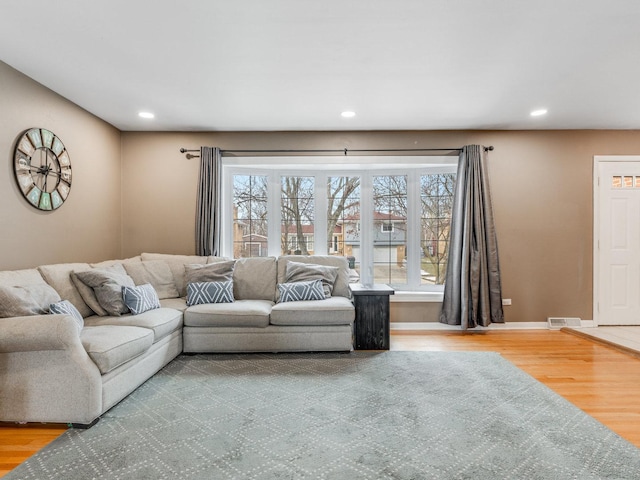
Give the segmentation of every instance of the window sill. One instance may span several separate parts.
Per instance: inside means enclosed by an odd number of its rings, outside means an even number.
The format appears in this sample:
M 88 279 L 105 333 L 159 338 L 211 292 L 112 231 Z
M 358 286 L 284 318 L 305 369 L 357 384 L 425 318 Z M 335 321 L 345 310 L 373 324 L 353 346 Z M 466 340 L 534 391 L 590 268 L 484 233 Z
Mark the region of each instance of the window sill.
M 429 303 L 441 303 L 443 300 L 443 292 L 424 292 L 402 291 L 396 291 L 394 295 L 390 296 L 390 301 L 396 303 L 410 303 L 414 302 Z

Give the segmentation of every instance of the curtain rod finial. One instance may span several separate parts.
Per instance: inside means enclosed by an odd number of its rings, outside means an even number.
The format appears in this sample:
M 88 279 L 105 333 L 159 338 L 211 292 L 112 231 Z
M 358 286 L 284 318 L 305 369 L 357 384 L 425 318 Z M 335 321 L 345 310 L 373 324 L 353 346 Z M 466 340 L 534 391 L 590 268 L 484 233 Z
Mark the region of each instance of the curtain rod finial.
M 484 148 L 485 152 L 488 151 L 492 151 L 494 150 L 494 146 L 489 146 Z

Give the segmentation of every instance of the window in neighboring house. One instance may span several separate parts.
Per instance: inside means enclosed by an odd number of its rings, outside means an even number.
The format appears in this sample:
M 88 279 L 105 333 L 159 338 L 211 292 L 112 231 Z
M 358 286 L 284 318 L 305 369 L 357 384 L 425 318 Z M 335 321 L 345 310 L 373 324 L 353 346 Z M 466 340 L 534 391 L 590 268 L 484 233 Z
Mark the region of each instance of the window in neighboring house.
M 382 227 L 381 230 L 383 232 L 393 232 L 394 230 L 393 224 L 391 223 L 383 223 L 381 227 Z
M 233 258 L 239 258 L 265 255 L 268 248 L 255 248 L 255 241 L 264 241 L 266 247 L 267 237 L 267 176 L 234 175 L 232 180 L 233 188 Z

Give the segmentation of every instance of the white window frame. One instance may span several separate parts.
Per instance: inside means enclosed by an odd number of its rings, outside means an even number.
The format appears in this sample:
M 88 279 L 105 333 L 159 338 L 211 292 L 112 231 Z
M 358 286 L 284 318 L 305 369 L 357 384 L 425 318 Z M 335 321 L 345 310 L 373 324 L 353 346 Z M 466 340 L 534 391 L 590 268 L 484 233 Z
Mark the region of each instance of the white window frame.
M 361 252 L 360 283 L 373 284 L 373 176 L 407 175 L 407 194 L 409 198 L 407 217 L 407 284 L 398 285 L 399 291 L 430 292 L 442 292 L 444 285 L 421 285 L 420 266 L 421 257 L 419 233 L 420 217 L 420 176 L 425 174 L 456 173 L 458 158 L 450 156 L 381 156 L 335 157 L 290 156 L 286 157 L 223 157 L 222 168 L 223 181 L 222 204 L 222 255 L 233 257 L 233 175 L 268 176 L 267 200 L 268 242 L 268 256 L 281 256 L 281 202 L 280 176 L 315 176 L 314 190 L 314 224 L 325 225 L 327 208 L 326 187 L 328 176 L 360 176 L 360 246 Z M 313 241 L 315 255 L 329 255 L 326 228 L 315 230 Z

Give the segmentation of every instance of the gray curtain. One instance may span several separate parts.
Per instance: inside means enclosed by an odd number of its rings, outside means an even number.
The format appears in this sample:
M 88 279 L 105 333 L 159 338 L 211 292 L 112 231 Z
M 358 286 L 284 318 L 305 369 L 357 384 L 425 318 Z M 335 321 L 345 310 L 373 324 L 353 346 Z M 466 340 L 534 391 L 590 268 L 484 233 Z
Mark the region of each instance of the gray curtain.
M 462 147 L 459 158 L 451 224 L 449 253 L 440 322 L 451 325 L 461 325 L 462 329 L 473 328 L 477 326 L 487 326 L 491 323 L 504 323 L 502 304 L 501 285 L 497 242 L 493 216 L 489 184 L 485 166 L 487 154 L 483 146 L 476 145 Z
M 220 228 L 221 210 L 221 150 L 216 147 L 201 147 L 200 158 L 200 169 L 197 199 L 196 222 L 196 254 L 206 256 L 220 256 L 220 242 L 221 232 Z

